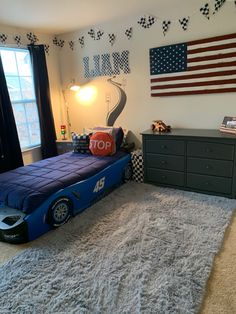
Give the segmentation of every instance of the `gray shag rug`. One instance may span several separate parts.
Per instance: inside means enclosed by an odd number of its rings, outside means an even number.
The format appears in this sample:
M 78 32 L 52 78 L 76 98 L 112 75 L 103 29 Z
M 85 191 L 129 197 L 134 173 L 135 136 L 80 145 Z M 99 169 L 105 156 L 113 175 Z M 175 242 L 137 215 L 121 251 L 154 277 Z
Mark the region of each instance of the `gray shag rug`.
M 157 314 L 176 313 L 197 313 L 204 295 L 205 286 L 213 264 L 213 260 L 221 245 L 225 230 L 229 223 L 236 204 L 235 200 L 183 191 L 130 182 L 120 187 L 81 214 L 70 220 L 67 224 L 56 230 L 50 232 L 32 243 L 32 248 L 26 250 L 16 256 L 0 268 L 0 313 L 113 313 L 153 313 Z

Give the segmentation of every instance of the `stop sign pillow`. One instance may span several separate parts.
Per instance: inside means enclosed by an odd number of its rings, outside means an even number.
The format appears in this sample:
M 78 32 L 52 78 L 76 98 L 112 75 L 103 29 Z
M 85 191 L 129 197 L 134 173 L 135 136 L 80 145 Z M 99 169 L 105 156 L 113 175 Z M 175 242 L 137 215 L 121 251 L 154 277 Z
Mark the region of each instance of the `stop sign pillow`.
M 103 132 L 96 132 L 91 136 L 90 141 L 89 148 L 90 150 L 93 155 L 102 156 L 108 156 L 114 154 L 116 149 L 115 144 L 115 142 L 113 137 L 111 134 Z

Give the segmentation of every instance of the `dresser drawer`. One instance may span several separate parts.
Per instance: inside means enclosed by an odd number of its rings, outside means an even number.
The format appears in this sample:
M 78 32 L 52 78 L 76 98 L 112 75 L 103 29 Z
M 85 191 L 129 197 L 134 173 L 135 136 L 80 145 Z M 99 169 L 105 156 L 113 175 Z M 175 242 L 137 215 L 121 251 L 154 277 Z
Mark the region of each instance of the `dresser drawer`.
M 231 179 L 227 178 L 210 176 L 193 174 L 187 174 L 187 187 L 205 191 L 220 193 L 227 194 L 231 194 L 232 184 L 232 183 Z
M 210 158 L 228 160 L 233 160 L 234 154 L 234 145 L 218 143 L 200 142 L 196 142 L 192 141 L 194 142 L 188 142 L 187 145 L 187 155 L 190 156 L 197 157 Z
M 157 183 L 169 185 L 184 186 L 184 173 L 180 172 L 164 170 L 156 169 L 152 168 L 148 168 L 146 172 L 146 174 L 147 180 L 152 182 Z
M 156 168 L 172 170 L 180 171 L 184 171 L 184 156 L 177 156 L 153 154 L 148 153 L 146 156 L 146 161 L 148 165 L 148 167 L 152 168 Z
M 204 159 L 196 158 L 188 158 L 187 161 L 187 172 L 197 173 L 202 174 L 219 176 L 228 177 L 232 177 L 233 173 L 233 163 L 232 161 L 220 160 Z
M 154 139 L 156 140 L 147 140 L 145 141 L 146 145 L 146 152 L 148 153 L 167 154 L 180 155 L 184 155 L 184 141 L 178 140 L 160 140 Z

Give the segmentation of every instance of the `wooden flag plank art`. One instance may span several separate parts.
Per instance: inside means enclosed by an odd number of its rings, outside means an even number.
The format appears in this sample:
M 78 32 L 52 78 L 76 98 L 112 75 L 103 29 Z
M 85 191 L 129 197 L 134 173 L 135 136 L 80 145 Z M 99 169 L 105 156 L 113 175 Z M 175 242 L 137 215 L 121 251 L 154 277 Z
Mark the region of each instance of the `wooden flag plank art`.
M 206 39 L 198 40 L 150 49 L 149 53 L 150 61 L 151 89 L 151 97 L 174 96 L 185 95 L 204 94 L 221 93 L 236 92 L 236 33 L 214 37 Z

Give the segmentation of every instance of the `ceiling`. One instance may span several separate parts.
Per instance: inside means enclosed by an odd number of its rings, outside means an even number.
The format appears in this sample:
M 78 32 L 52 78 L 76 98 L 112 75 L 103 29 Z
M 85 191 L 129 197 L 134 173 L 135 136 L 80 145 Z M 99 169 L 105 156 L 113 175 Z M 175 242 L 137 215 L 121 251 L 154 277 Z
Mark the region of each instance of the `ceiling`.
M 62 33 L 92 26 L 118 19 L 139 15 L 147 13 L 152 14 L 161 12 L 162 16 L 167 14 L 167 17 L 171 18 L 169 11 L 179 13 L 184 10 L 188 13 L 189 4 L 196 4 L 196 0 L 0 0 L 0 24 L 15 27 L 20 27 L 32 30 L 48 33 Z

